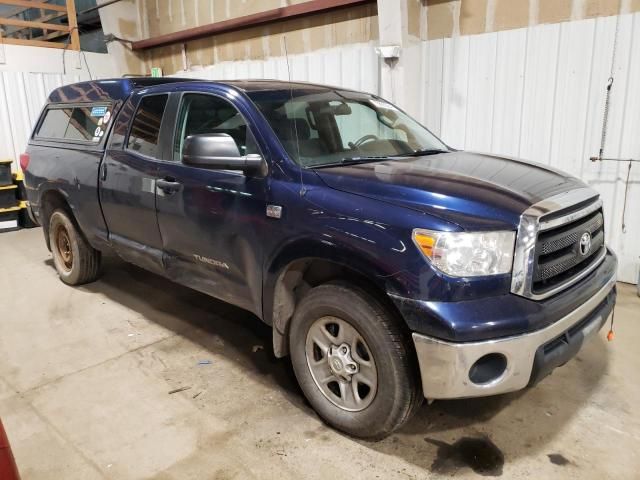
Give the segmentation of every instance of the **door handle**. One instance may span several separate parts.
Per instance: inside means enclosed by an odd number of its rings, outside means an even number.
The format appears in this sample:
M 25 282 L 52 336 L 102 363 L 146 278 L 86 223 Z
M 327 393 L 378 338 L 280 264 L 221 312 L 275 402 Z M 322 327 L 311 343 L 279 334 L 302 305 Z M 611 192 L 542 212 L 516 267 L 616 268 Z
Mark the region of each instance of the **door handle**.
M 156 181 L 156 186 L 166 194 L 172 194 L 178 192 L 181 188 L 181 183 L 169 178 L 161 179 Z
M 106 160 L 104 160 L 102 161 L 101 174 L 101 179 L 102 181 L 106 181 L 107 177 L 107 165 Z

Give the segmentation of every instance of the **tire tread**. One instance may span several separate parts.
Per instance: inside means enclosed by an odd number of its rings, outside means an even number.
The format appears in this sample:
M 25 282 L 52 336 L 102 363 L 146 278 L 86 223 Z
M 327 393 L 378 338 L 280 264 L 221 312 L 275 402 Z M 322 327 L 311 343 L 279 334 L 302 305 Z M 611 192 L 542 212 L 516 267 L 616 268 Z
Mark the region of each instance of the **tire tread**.
M 377 425 L 374 431 L 344 431 L 352 435 L 371 440 L 378 440 L 383 438 L 406 423 L 416 412 L 421 405 L 423 400 L 420 379 L 417 368 L 417 363 L 411 347 L 411 337 L 403 322 L 384 302 L 379 300 L 367 289 L 343 280 L 334 280 L 315 287 L 309 291 L 301 301 L 298 307 L 314 302 L 318 299 L 335 298 L 337 294 L 341 298 L 355 295 L 371 309 L 374 316 L 371 320 L 377 323 L 384 335 L 389 349 L 389 355 L 397 360 L 399 368 L 402 373 L 399 377 L 402 381 L 397 389 L 407 394 L 400 396 L 402 401 L 394 405 L 393 412 L 386 418 L 382 424 Z
M 96 280 L 100 274 L 101 260 L 101 252 L 93 248 L 88 242 L 73 219 L 65 209 L 57 209 L 51 214 L 50 221 L 52 224 L 56 215 L 60 215 L 64 217 L 64 223 L 71 240 L 76 242 L 79 254 L 78 258 L 74 258 L 74 269 L 77 265 L 78 270 L 72 274 L 72 278 L 60 276 L 63 281 L 70 285 L 82 285 Z

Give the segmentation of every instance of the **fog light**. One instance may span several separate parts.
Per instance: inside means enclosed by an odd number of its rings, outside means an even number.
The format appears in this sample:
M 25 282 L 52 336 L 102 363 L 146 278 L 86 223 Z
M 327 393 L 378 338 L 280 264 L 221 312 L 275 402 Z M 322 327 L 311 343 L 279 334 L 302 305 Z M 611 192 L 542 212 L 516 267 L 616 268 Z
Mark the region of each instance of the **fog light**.
M 469 372 L 469 378 L 474 384 L 478 384 L 480 385 L 489 383 L 499 378 L 504 372 L 507 366 L 507 360 L 505 356 L 499 353 L 492 353 L 484 356 L 479 359 L 474 363 Z

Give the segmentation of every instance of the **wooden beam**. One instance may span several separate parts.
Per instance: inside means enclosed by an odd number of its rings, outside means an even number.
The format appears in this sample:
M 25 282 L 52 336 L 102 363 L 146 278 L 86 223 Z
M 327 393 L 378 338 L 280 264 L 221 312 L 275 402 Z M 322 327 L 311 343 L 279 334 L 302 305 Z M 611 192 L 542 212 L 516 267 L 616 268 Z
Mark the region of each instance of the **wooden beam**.
M 3 18 L 0 17 L 0 25 L 19 26 L 17 27 L 33 28 L 45 30 L 49 30 L 64 31 L 69 32 L 70 26 L 63 25 L 57 24 L 28 21 L 19 20 L 15 19 Z
M 67 12 L 67 21 L 69 26 L 70 38 L 70 47 L 72 50 L 79 51 L 80 49 L 80 45 L 79 34 L 78 30 L 76 9 L 74 0 L 66 0 Z
M 63 49 L 67 46 L 63 43 L 53 42 L 33 40 L 23 39 L 16 39 L 12 38 L 2 37 L 0 40 L 0 44 L 20 45 L 25 46 L 43 47 L 48 48 L 54 48 Z
M 68 35 L 68 32 L 51 32 L 49 33 L 41 36 L 35 37 L 32 39 L 43 40 L 50 40 L 58 38 L 63 36 Z
M 42 21 L 42 19 L 45 15 L 45 14 L 43 9 L 39 9 L 39 17 L 35 20 Z M 49 31 L 45 29 L 42 33 L 43 33 L 44 36 L 47 36 L 49 33 Z M 33 40 L 33 35 L 32 38 Z
M 24 12 L 28 10 L 29 9 L 23 8 L 17 8 L 15 9 L 3 11 L 2 16 L 2 17 L 6 18 L 10 18 L 19 15 Z
M 46 15 L 43 16 L 38 18 L 37 21 L 44 22 L 49 22 L 56 19 L 67 16 L 66 15 L 66 11 L 63 13 L 54 13 Z M 17 29 L 10 32 L 11 35 L 14 35 L 27 29 L 23 28 L 19 28 L 21 29 Z
M 56 11 L 62 12 L 66 12 L 67 8 L 61 5 L 51 4 L 44 2 L 24 0 L 0 0 L 0 4 L 8 5 L 12 5 L 24 7 L 29 8 L 38 8 Z

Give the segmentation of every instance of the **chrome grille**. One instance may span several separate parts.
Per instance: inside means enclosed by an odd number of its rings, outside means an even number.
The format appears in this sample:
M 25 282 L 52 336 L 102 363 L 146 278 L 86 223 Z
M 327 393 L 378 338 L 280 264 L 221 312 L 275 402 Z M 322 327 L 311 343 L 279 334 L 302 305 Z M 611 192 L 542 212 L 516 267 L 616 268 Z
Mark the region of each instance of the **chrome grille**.
M 539 293 L 553 287 L 565 281 L 570 277 L 589 265 L 590 261 L 604 248 L 604 224 L 602 211 L 598 210 L 589 215 L 569 223 L 539 233 L 536 245 L 536 253 L 533 274 L 533 293 Z M 580 239 L 587 232 L 590 236 L 590 250 L 584 255 L 580 250 Z
M 577 230 L 570 233 L 571 234 L 558 235 L 557 238 L 540 241 L 539 242 L 540 255 L 545 255 L 562 249 L 575 244 L 579 241 L 581 231 Z M 589 231 L 593 237 L 597 230 L 603 228 L 603 216 L 601 212 L 598 212 L 598 214 L 584 225 L 584 231 Z
M 563 193 L 534 204 L 522 214 L 517 234 L 512 277 L 511 292 L 536 300 L 544 299 L 565 289 L 582 279 L 592 271 L 603 261 L 607 251 L 604 240 L 604 222 L 602 210 L 602 202 L 595 191 L 589 188 L 583 188 Z M 591 247 L 587 252 L 580 252 L 580 240 L 587 231 L 590 235 Z

